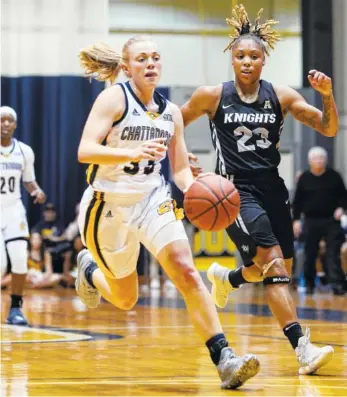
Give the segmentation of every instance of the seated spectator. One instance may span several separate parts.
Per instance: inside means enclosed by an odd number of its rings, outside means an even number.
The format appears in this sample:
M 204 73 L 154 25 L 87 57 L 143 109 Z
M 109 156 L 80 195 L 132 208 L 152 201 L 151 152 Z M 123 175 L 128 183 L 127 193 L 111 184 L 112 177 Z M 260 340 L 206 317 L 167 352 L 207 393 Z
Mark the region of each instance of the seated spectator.
M 41 235 L 38 233 L 33 233 L 30 237 L 29 243 L 28 262 L 28 272 L 26 280 L 29 288 L 43 288 L 54 287 L 61 281 L 63 277 L 61 274 L 53 273 L 52 258 L 50 252 L 46 249 L 44 247 L 43 241 Z
M 79 232 L 78 219 L 80 204 L 78 203 L 75 208 L 75 214 L 76 214 L 75 218 L 72 222 L 71 221 L 67 227 L 61 234 L 57 235 L 53 235 L 49 236 L 49 241 L 57 243 L 67 241 L 72 243 L 71 246 L 73 245 L 73 242 L 75 238 L 79 236 Z
M 48 246 L 55 245 L 52 240 L 53 244 L 50 244 L 50 237 L 55 236 L 60 236 L 63 231 L 60 224 L 57 220 L 57 214 L 56 209 L 53 203 L 48 203 L 44 206 L 43 215 L 43 220 L 41 220 L 32 228 L 31 233 L 39 233 L 45 241 Z
M 57 214 L 55 206 L 51 203 L 47 203 L 44 208 L 43 213 L 43 220 L 39 221 L 32 229 L 32 233 L 39 233 L 42 237 L 44 241 L 44 245 L 51 255 L 52 261 L 53 272 L 63 276 L 63 286 L 69 286 L 73 285 L 73 280 L 70 274 L 71 266 L 71 253 L 72 249 L 71 242 L 66 241 L 65 237 L 61 238 L 63 234 L 63 230 L 57 219 Z

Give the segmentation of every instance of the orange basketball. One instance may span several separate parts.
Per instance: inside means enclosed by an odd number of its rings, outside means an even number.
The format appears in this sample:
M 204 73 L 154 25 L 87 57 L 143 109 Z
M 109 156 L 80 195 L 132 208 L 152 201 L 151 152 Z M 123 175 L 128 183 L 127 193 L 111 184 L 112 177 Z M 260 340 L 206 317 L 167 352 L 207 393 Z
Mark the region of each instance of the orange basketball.
M 207 174 L 201 177 L 198 177 L 185 194 L 184 201 L 184 206 L 185 214 L 193 225 L 200 229 L 207 231 L 217 231 L 225 229 L 234 222 L 239 213 L 240 207 L 240 197 L 238 191 L 232 182 L 218 175 L 212 174 Z

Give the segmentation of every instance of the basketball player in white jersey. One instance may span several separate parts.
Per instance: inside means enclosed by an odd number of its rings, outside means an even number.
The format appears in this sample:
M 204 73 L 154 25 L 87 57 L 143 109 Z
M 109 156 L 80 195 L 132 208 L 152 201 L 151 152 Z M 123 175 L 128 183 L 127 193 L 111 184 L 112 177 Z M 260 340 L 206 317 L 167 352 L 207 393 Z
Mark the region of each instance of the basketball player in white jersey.
M 177 106 L 171 103 L 155 91 L 161 74 L 161 60 L 157 45 L 148 38 L 139 36 L 129 40 L 124 46 L 122 58 L 107 46 L 99 44 L 81 52 L 80 57 L 87 74 L 100 80 L 113 82 L 122 68 L 129 80 L 125 83 L 113 85 L 102 92 L 96 100 L 85 125 L 78 152 L 79 161 L 90 164 L 87 176 L 89 186 L 83 196 L 80 209 L 79 224 L 82 237 L 88 249 L 81 252 L 78 258 L 78 276 L 76 282 L 76 289 L 83 302 L 90 308 L 98 307 L 100 295 L 120 309 L 129 310 L 136 304 L 138 297 L 138 279 L 136 268 L 140 241 L 156 257 L 183 296 L 189 313 L 196 330 L 205 343 L 222 381 L 222 388 L 237 388 L 259 371 L 259 362 L 254 354 L 238 358 L 228 345 L 211 297 L 194 265 L 189 243 L 177 210 L 168 192 L 167 186 L 160 173 L 160 162 L 168 152 L 175 182 L 184 192 L 194 181 L 190 168 L 183 133 L 182 116 Z
M 25 188 L 34 199 L 34 202 L 41 204 L 45 202 L 46 196 L 35 180 L 34 163 L 34 154 L 31 148 L 27 145 L 13 138 L 14 133 L 17 125 L 17 115 L 14 109 L 7 106 L 0 107 L 1 125 L 1 150 L 0 163 L 1 175 L 0 179 L 1 201 L 1 234 L 0 238 L 1 242 L 1 265 L 2 275 L 7 271 L 7 253 L 11 263 L 12 279 L 11 306 L 7 320 L 7 324 L 18 325 L 29 325 L 21 310 L 23 299 L 23 292 L 27 269 L 27 247 L 29 234 L 25 208 L 21 199 L 21 179 Z

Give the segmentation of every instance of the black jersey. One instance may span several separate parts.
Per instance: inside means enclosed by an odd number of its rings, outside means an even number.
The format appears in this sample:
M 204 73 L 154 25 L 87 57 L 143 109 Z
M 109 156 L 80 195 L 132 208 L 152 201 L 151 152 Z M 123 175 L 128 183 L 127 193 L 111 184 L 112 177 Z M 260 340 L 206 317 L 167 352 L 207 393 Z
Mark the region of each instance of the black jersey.
M 233 81 L 223 83 L 221 98 L 215 115 L 210 124 L 212 139 L 217 155 L 216 173 L 222 175 L 233 175 L 235 179 L 247 179 L 267 171 L 276 171 L 280 161 L 279 142 L 284 122 L 280 103 L 271 83 L 261 80 L 258 99 L 250 104 L 242 101 L 237 92 Z

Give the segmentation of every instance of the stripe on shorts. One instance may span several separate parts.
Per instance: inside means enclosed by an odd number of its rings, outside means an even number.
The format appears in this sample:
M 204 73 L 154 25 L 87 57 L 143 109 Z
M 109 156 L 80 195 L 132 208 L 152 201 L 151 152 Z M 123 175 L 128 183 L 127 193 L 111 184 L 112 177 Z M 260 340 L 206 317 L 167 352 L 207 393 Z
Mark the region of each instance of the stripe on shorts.
M 104 273 L 109 277 L 114 277 L 103 256 L 100 247 L 98 239 L 98 231 L 100 220 L 105 203 L 102 199 L 95 198 L 100 194 L 96 194 L 91 201 L 87 210 L 84 231 L 84 239 L 87 247 L 97 264 Z

